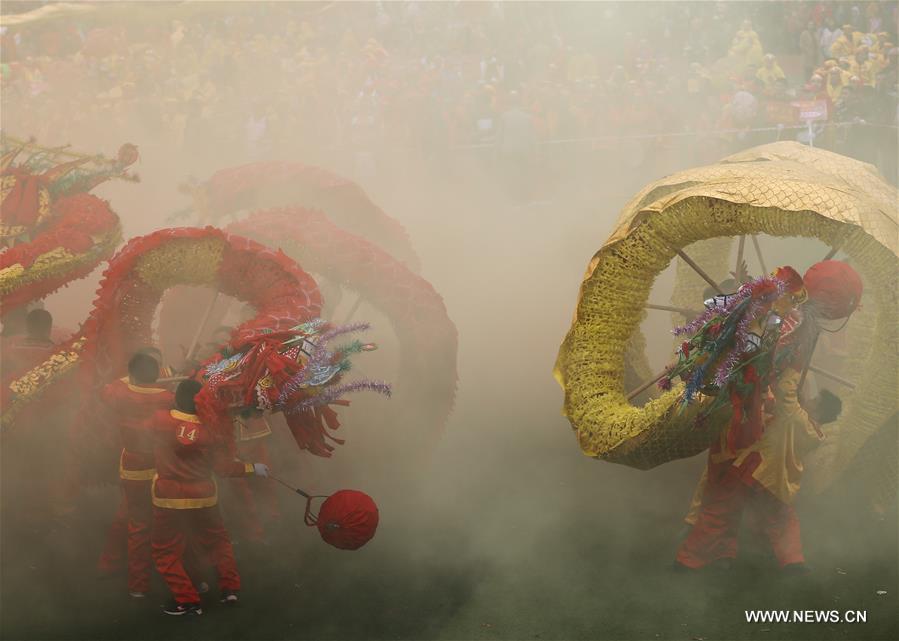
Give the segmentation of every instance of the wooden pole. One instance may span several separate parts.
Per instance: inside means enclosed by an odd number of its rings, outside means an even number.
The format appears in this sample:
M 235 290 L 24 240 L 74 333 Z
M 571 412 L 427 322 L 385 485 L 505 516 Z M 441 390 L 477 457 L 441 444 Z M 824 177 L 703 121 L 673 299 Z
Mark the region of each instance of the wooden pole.
M 358 310 L 362 302 L 362 297 L 360 293 L 356 299 L 353 305 L 348 312 L 345 317 L 343 324 L 349 323 L 354 316 Z
M 268 477 L 294 492 L 308 499 L 313 498 L 309 494 L 298 488 L 294 487 L 285 481 L 269 473 Z
M 707 274 L 683 251 L 677 248 L 673 248 L 676 254 L 685 262 L 719 294 L 724 294 L 717 283 Z
M 700 311 L 684 308 L 648 303 L 644 306 L 649 309 L 672 312 L 680 314 L 688 318 L 694 317 L 700 314 Z
M 810 367 L 812 358 L 821 332 L 816 332 L 813 338 L 807 359 L 799 380 L 797 388 L 797 395 L 801 394 L 806 377 Z
M 209 304 L 203 316 L 200 324 L 196 331 L 189 349 L 185 360 L 190 361 L 194 355 L 197 348 L 199 340 L 206 326 L 220 294 L 219 290 L 216 290 L 212 300 Z
M 768 274 L 768 270 L 765 264 L 757 237 L 753 234 L 751 237 L 754 247 L 760 266 L 762 274 Z
M 188 376 L 172 376 L 174 377 L 169 377 L 157 379 L 156 383 L 161 384 L 180 382 L 189 378 Z
M 742 284 L 741 276 L 743 276 L 742 267 L 745 243 L 745 235 L 741 235 L 739 239 L 737 256 L 735 269 L 734 272 L 736 279 Z
M 850 381 L 820 368 L 810 365 L 808 369 L 817 374 L 835 381 L 851 389 L 856 389 L 856 385 Z
M 667 370 L 665 370 L 650 380 L 644 383 L 637 388 L 631 392 L 626 397 L 628 401 L 632 400 L 632 399 L 648 389 L 654 384 L 656 383 L 667 374 Z

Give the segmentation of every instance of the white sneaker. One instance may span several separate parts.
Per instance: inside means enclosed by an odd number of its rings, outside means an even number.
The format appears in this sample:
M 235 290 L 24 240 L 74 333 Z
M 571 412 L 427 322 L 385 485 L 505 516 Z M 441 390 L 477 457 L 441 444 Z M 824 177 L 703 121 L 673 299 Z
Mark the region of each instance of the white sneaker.
M 179 616 L 185 615 L 189 616 L 202 615 L 203 612 L 200 603 L 190 604 L 179 604 L 173 601 L 171 601 L 164 607 L 163 612 L 168 615 Z

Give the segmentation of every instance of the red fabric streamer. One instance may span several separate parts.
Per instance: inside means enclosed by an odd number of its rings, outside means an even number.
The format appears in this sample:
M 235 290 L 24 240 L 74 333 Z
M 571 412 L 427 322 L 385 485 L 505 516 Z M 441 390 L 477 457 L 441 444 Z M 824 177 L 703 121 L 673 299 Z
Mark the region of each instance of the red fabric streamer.
M 727 448 L 729 453 L 734 454 L 738 451 L 749 446 L 760 438 L 764 429 L 764 405 L 762 397 L 762 391 L 767 389 L 767 385 L 763 384 L 755 367 L 749 364 L 743 371 L 743 385 L 752 385 L 752 393 L 746 397 L 733 386 L 730 392 L 730 398 L 732 406 L 732 415 L 727 434 Z

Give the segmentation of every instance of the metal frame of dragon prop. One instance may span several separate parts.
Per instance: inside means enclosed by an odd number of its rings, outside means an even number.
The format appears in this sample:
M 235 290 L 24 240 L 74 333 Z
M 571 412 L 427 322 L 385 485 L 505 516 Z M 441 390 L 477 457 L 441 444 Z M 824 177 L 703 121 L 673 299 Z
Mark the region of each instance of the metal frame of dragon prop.
M 404 413 L 404 422 L 417 427 L 427 426 L 426 439 L 435 439 L 442 435 L 453 406 L 457 382 L 456 364 L 457 348 L 457 333 L 441 297 L 426 280 L 410 271 L 406 266 L 375 245 L 358 236 L 338 228 L 324 213 L 300 207 L 255 212 L 245 219 L 228 226 L 227 230 L 283 250 L 290 256 L 330 280 L 355 290 L 374 307 L 384 313 L 394 326 L 399 346 L 400 365 L 395 388 L 409 402 L 399 402 L 397 408 Z
M 192 188 L 195 209 L 201 220 L 219 220 L 252 206 L 283 205 L 278 209 L 255 211 L 225 229 L 283 251 L 326 282 L 356 292 L 354 311 L 363 300 L 385 314 L 393 325 L 398 340 L 401 363 L 395 389 L 414 401 L 394 405 L 409 424 L 434 426 L 428 430 L 431 439 L 441 436 L 453 406 L 457 381 L 457 332 L 437 291 L 416 272 L 419 261 L 402 226 L 375 205 L 358 185 L 323 169 L 298 163 L 260 162 L 217 171 L 208 181 Z M 179 323 L 180 310 L 195 302 L 198 292 L 175 291 L 167 297 L 160 314 L 159 333 L 167 344 L 186 341 L 190 330 Z M 224 314 L 224 306 L 216 304 L 207 322 L 209 327 L 215 327 Z
M 33 301 L 42 299 L 72 281 L 86 276 L 103 261 L 109 258 L 121 240 L 121 229 L 118 218 L 107 202 L 86 192 L 102 182 L 114 178 L 136 181 L 138 177 L 125 170 L 138 159 L 137 148 L 130 144 L 122 145 L 115 160 L 71 152 L 64 148 L 51 149 L 38 146 L 32 141 L 20 141 L 3 135 L 0 162 L 0 180 L 2 184 L 2 203 L 0 207 L 0 236 L 4 249 L 0 257 L 0 313 L 5 314 Z
M 151 341 L 153 315 L 165 290 L 179 283 L 212 285 L 231 296 L 254 305 L 258 315 L 236 329 L 227 351 L 206 361 L 196 376 L 205 384 L 197 399 L 198 413 L 203 421 L 215 426 L 220 436 L 229 443 L 234 436 L 228 413 L 245 409 L 283 411 L 298 446 L 320 456 L 329 456 L 333 448 L 328 430 L 337 428 L 336 416 L 328 408 L 342 393 L 365 389 L 390 394 L 388 384 L 369 381 L 340 382 L 351 354 L 366 350 L 368 346 L 357 341 L 331 349 L 330 341 L 344 334 L 368 328 L 363 324 L 335 328 L 318 318 L 322 302 L 314 280 L 282 252 L 269 250 L 255 242 L 209 227 L 161 230 L 132 240 L 116 254 L 105 272 L 92 311 L 80 333 L 40 365 L 5 387 L 2 420 L 4 427 L 11 425 L 19 411 L 78 370 L 78 384 L 87 391 L 123 374 L 128 354 Z
M 844 414 L 827 432 L 832 435 L 807 463 L 815 488 L 821 490 L 840 475 L 868 438 L 897 410 L 897 277 L 898 273 L 896 190 L 888 185 L 872 166 L 834 154 L 793 143 L 776 143 L 744 151 L 713 165 L 677 173 L 645 187 L 623 210 L 615 230 L 592 260 L 582 281 L 574 321 L 560 348 L 554 372 L 565 393 L 564 411 L 576 433 L 582 451 L 590 456 L 643 469 L 699 453 L 708 447 L 711 435 L 727 424 L 727 415 L 719 413 L 697 426 L 696 418 L 706 408 L 699 402 L 677 411 L 685 387 L 681 383 L 636 408 L 630 401 L 662 375 L 637 388 L 625 380 L 625 370 L 648 372 L 639 326 L 648 306 L 675 312 L 676 308 L 646 304 L 652 283 L 674 258 L 679 256 L 678 277 L 672 303 L 696 308 L 702 289 L 713 281 L 698 264 L 707 257 L 724 265 L 732 238 L 759 234 L 816 238 L 846 254 L 865 282 L 862 322 L 849 323 L 852 353 L 845 375 L 854 377 L 854 387 L 844 397 Z

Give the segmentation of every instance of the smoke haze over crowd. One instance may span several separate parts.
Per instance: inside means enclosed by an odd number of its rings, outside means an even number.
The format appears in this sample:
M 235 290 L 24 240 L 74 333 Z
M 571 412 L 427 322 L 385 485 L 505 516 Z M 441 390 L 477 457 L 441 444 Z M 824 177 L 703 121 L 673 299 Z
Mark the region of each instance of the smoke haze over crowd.
M 375 540 L 354 554 L 328 548 L 302 522 L 302 501 L 278 488 L 283 522 L 264 547 L 239 541 L 236 550 L 244 584 L 240 610 L 209 609 L 199 621 L 161 620 L 162 582 L 144 603 L 132 603 L 116 581 L 97 581 L 94 567 L 119 498 L 113 483 L 89 484 L 64 518 L 46 515 L 41 477 L 61 430 L 41 436 L 38 424 L 3 436 L 3 510 L 0 516 L 0 637 L 7 639 L 756 639 L 899 639 L 896 504 L 871 508 L 871 479 L 848 475 L 822 493 L 804 492 L 798 505 L 812 575 L 787 580 L 777 575 L 765 551 L 748 541 L 746 557 L 730 577 L 683 577 L 669 569 L 705 455 L 642 471 L 583 457 L 561 408 L 563 395 L 551 373 L 559 346 L 571 322 L 584 269 L 613 229 L 619 211 L 643 186 L 663 176 L 775 140 L 797 140 L 870 162 L 895 186 L 897 177 L 897 3 L 835 2 L 355 3 L 301 2 L 99 2 L 71 15 L 2 27 L 2 127 L 5 135 L 112 156 L 123 142 L 138 145 L 140 182 L 107 182 L 95 190 L 121 217 L 125 240 L 165 227 L 193 225 L 191 189 L 220 169 L 270 159 L 318 166 L 356 182 L 377 206 L 404 226 L 421 261 L 420 273 L 441 296 L 458 331 L 458 387 L 452 416 L 438 439 L 433 425 L 410 424 L 404 403 L 425 408 L 441 399 L 361 396 L 340 413 L 345 444 L 326 460 L 299 451 L 276 418 L 273 471 L 320 494 L 357 486 L 378 500 L 381 523 Z M 354 319 L 371 321 L 379 352 L 358 359 L 363 375 L 395 381 L 399 376 L 398 338 L 387 315 L 363 301 Z M 89 314 L 102 268 L 45 299 L 57 327 L 74 332 Z M 867 624 L 748 624 L 742 612 L 749 609 L 831 610 L 867 610 Z M 839 79 L 812 78 L 827 66 L 835 27 L 848 23 L 871 36 L 865 60 L 839 62 Z M 802 271 L 828 251 L 817 240 L 761 238 L 770 266 L 789 262 Z M 670 315 L 662 312 L 642 324 L 653 371 L 671 359 Z M 667 304 L 675 274 L 672 265 L 656 281 L 650 299 Z M 53 3 L 9 2 L 3 4 L 3 20 Z M 803 122 L 794 103 L 827 105 L 823 118 Z M 355 295 L 345 290 L 332 312 L 340 318 L 353 307 Z M 761 52 L 734 44 L 756 32 Z M 201 306 L 183 324 L 195 328 L 204 313 Z M 236 304 L 222 324 L 238 321 Z

